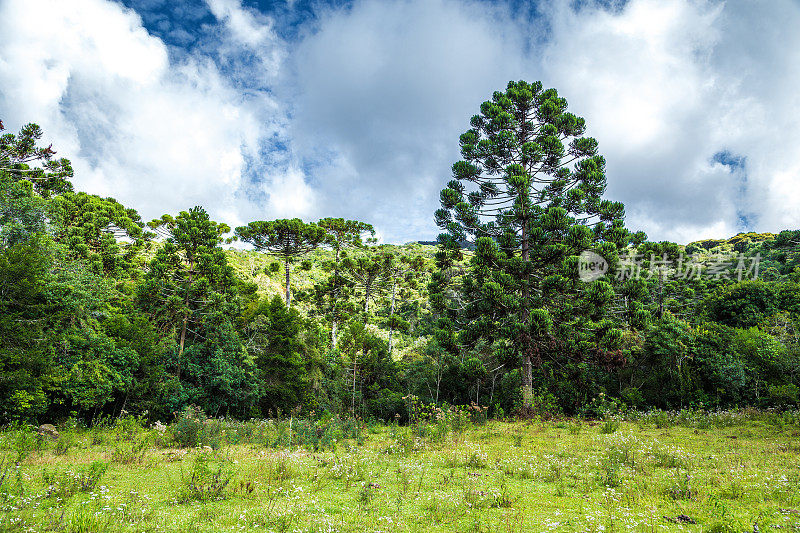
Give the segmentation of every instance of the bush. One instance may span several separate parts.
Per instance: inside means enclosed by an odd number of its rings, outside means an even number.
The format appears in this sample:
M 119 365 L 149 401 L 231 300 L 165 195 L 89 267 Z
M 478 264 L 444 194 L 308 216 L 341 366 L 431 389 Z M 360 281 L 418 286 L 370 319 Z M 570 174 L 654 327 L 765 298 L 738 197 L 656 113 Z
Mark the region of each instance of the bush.
M 64 499 L 78 493 L 89 492 L 94 490 L 107 470 L 108 464 L 96 461 L 89 465 L 76 471 L 56 472 L 43 471 L 42 475 L 42 479 L 45 485 L 47 485 L 46 493 L 48 497 L 56 497 Z
M 150 444 L 150 440 L 149 436 L 145 435 L 132 442 L 120 443 L 115 446 L 111 452 L 111 460 L 116 463 L 125 464 L 140 463 L 143 461 Z
M 45 438 L 35 432 L 31 426 L 21 425 L 16 428 L 11 437 L 12 443 L 12 448 L 17 455 L 16 462 L 23 462 L 32 451 L 40 451 L 43 447 Z
M 226 499 L 226 489 L 235 476 L 230 461 L 226 459 L 206 453 L 201 453 L 196 456 L 192 466 L 191 473 L 187 476 L 182 475 L 178 496 L 178 501 L 184 503 L 195 501 L 205 502 Z
M 203 434 L 206 417 L 202 409 L 196 406 L 187 406 L 181 413 L 172 428 L 172 433 L 174 441 L 181 447 L 196 447 L 200 444 Z
M 63 432 L 55 442 L 53 450 L 56 455 L 66 455 L 70 449 L 74 446 L 75 442 L 75 435 L 70 431 L 68 432 Z
M 144 431 L 143 423 L 142 419 L 129 415 L 118 417 L 113 426 L 112 431 L 115 436 L 116 440 L 133 441 Z

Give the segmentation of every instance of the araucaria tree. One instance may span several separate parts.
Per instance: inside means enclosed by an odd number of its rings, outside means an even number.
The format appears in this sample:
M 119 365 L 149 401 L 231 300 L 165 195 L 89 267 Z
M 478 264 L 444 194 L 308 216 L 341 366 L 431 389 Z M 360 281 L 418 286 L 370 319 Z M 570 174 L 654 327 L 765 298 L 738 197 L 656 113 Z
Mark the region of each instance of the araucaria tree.
M 382 289 L 386 279 L 386 273 L 387 260 L 386 256 L 372 252 L 365 255 L 352 258 L 348 258 L 342 263 L 356 288 L 362 292 L 364 296 L 364 305 L 363 309 L 364 313 L 369 313 L 369 303 L 377 296 L 377 292 Z
M 179 330 L 178 375 L 180 379 L 182 358 L 189 332 L 194 336 L 202 336 L 202 324 L 212 306 L 221 303 L 235 288 L 234 275 L 219 244 L 230 229 L 226 224 L 219 224 L 209 219 L 207 212 L 202 207 L 196 207 L 181 213 L 176 217 L 165 215 L 160 219 L 152 221 L 148 225 L 167 238 L 150 263 L 146 278 L 139 291 L 139 300 L 145 309 L 151 312 L 154 321 L 166 329 L 175 329 Z
M 344 281 L 341 275 L 341 266 L 342 252 L 348 248 L 359 247 L 363 246 L 362 236 L 366 234 L 373 236 L 375 232 L 373 226 L 366 223 L 338 218 L 325 218 L 318 221 L 317 225 L 325 231 L 326 235 L 325 243 L 334 253 L 333 274 L 326 288 L 331 302 L 330 308 L 331 322 L 331 337 L 332 347 L 336 349 L 338 326 L 340 322 L 340 305 L 341 293 Z
M 285 301 L 288 308 L 291 304 L 290 273 L 290 265 L 293 259 L 307 253 L 322 244 L 327 236 L 324 229 L 313 223 L 305 223 L 299 219 L 294 219 L 280 219 L 273 221 L 254 221 L 245 226 L 236 228 L 235 233 L 238 238 L 253 245 L 255 249 L 279 257 L 283 260 L 285 269 Z
M 440 194 L 441 208 L 435 212 L 436 223 L 446 232 L 439 236 L 440 250 L 436 257 L 439 269 L 432 282 L 432 303 L 440 314 L 462 325 L 461 344 L 473 344 L 481 339 L 492 343 L 510 361 L 516 361 L 521 367 L 523 407 L 532 407 L 532 364 L 540 362 L 540 349 L 552 341 L 554 324 L 576 324 L 574 314 L 586 317 L 591 336 L 576 326 L 575 346 L 583 348 L 599 339 L 611 346 L 621 335 L 608 324 L 597 325 L 604 308 L 613 298 L 614 291 L 608 283 L 599 280 L 585 285 L 578 280 L 578 253 L 591 248 L 614 264 L 619 249 L 630 239 L 623 225 L 624 205 L 601 199 L 606 186 L 605 159 L 597 153 L 597 141 L 584 135 L 585 120 L 567 112 L 567 102 L 553 89 L 543 90 L 541 83 L 510 82 L 504 92 L 495 92 L 470 121 L 472 127 L 460 136 L 462 160 L 452 165 L 453 178 Z M 473 242 L 476 251 L 464 276 L 453 275 L 465 242 Z
M 72 185 L 69 180 L 74 174 L 69 160 L 62 158 L 57 160 L 53 157 L 56 153 L 51 146 L 45 147 L 40 147 L 36 144 L 43 134 L 41 128 L 35 124 L 27 124 L 20 131 L 18 135 L 10 134 L 0 135 L 0 170 L 14 177 L 15 180 L 23 180 L 32 183 L 35 191 L 40 195 L 46 197 L 72 190 Z M 0 131 L 4 130 L 2 121 L 0 121 Z M 42 166 L 31 166 L 37 162 Z

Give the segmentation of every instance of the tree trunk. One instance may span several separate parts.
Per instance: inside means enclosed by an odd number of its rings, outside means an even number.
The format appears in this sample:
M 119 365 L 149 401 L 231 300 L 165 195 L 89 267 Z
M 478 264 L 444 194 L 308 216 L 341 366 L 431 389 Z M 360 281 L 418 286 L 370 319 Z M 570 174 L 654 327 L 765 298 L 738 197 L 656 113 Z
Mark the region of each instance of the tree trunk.
M 353 417 L 355 417 L 355 405 L 356 387 L 357 365 L 357 350 L 354 350 L 353 361 L 353 377 L 351 407 L 351 412 Z
M 396 290 L 396 283 L 393 279 L 392 288 L 392 293 L 390 310 L 389 319 L 390 324 L 389 341 L 389 355 L 391 358 L 393 347 L 393 342 L 392 344 L 393 336 L 393 315 L 395 310 Z
M 335 350 L 337 345 L 338 316 L 339 280 L 339 266 L 340 250 L 337 245 L 335 252 L 335 266 L 334 275 L 333 298 L 332 323 L 331 335 L 332 349 Z
M 522 336 L 521 340 L 523 356 L 522 383 L 523 409 L 528 409 L 532 408 L 533 399 L 532 384 L 531 338 L 529 332 L 525 331 Z M 527 229 L 527 220 L 523 220 L 522 233 L 522 259 L 525 270 L 523 277 L 521 319 L 524 327 L 527 327 L 529 312 L 528 306 L 529 294 L 529 275 L 527 267 L 530 260 L 529 255 L 529 243 Z
M 441 348 L 437 352 L 437 370 L 436 393 L 436 397 L 435 402 L 438 406 L 440 387 L 443 375 L 442 367 L 441 354 Z
M 488 406 L 491 407 L 493 404 L 493 398 L 494 392 L 497 375 L 496 373 L 492 375 L 492 383 L 491 387 L 490 398 Z
M 289 259 L 287 256 L 285 259 L 285 300 L 288 309 L 291 304 L 290 279 L 290 272 Z
M 184 350 L 186 334 L 188 325 L 189 309 L 188 310 L 189 302 L 189 297 L 192 281 L 193 283 L 193 268 L 194 264 L 191 260 L 189 267 L 189 275 L 185 298 L 185 308 L 183 320 L 182 322 L 178 360 L 177 379 L 180 380 L 181 372 L 181 360 Z

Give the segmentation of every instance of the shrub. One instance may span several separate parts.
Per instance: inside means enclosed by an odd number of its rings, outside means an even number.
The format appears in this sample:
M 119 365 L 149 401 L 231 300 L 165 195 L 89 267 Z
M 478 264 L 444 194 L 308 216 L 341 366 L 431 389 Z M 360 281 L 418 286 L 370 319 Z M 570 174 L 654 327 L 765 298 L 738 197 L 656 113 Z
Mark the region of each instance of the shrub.
M 143 461 L 150 444 L 150 440 L 149 436 L 145 435 L 132 442 L 126 443 L 119 443 L 111 450 L 111 461 L 123 464 L 141 463 Z
M 116 440 L 132 441 L 136 440 L 141 433 L 145 431 L 143 426 L 142 419 L 129 415 L 117 417 L 112 429 L 112 431 L 115 436 Z
M 604 420 L 600 427 L 600 432 L 603 434 L 611 434 L 615 432 L 619 429 L 620 425 L 620 420 L 618 416 L 613 416 Z
M 205 419 L 205 415 L 202 409 L 196 406 L 187 406 L 180 414 L 172 429 L 173 440 L 181 447 L 197 447 L 200 443 L 204 428 Z
M 44 445 L 44 437 L 35 433 L 31 426 L 23 425 L 25 426 L 18 426 L 14 432 L 12 438 L 12 448 L 17 455 L 17 462 L 21 462 L 25 460 L 32 451 L 40 451 Z
M 195 457 L 190 474 L 182 477 L 177 500 L 182 503 L 194 501 L 204 502 L 225 499 L 226 489 L 235 476 L 230 461 L 224 458 L 214 457 L 207 453 L 200 453 Z
M 106 472 L 108 467 L 106 463 L 96 461 L 85 467 L 74 471 L 58 472 L 50 472 L 46 470 L 42 472 L 42 479 L 45 485 L 47 485 L 46 494 L 49 497 L 56 497 L 64 499 L 78 493 L 94 491 L 100 480 Z
M 74 446 L 75 442 L 75 434 L 71 431 L 63 432 L 55 442 L 53 450 L 56 455 L 66 455 L 70 449 Z

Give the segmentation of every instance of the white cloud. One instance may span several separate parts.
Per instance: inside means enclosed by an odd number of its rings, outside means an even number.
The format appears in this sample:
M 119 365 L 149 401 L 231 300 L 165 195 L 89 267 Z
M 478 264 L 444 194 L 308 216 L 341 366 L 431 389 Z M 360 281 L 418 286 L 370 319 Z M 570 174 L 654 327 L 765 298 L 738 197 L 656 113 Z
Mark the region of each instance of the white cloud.
M 240 0 L 207 0 L 207 4 L 216 18 L 223 21 L 227 24 L 235 38 L 251 47 L 259 46 L 272 40 L 271 21 L 251 11 L 242 8 Z
M 519 73 L 522 63 L 521 34 L 506 11 L 478 4 L 443 0 L 361 1 L 351 7 L 322 13 L 317 29 L 303 41 L 292 60 L 297 72 L 298 96 L 292 134 L 297 157 L 318 163 L 316 185 L 331 215 L 357 218 L 379 226 L 389 240 L 430 239 L 437 234 L 431 215 L 438 206 L 438 193 L 450 176 L 450 166 L 458 157 L 458 135 L 469 127 L 469 117 L 489 95 Z
M 240 191 L 249 185 L 248 171 L 267 171 L 258 161 L 263 137 L 280 133 L 283 117 L 275 103 L 262 94 L 246 95 L 233 88 L 210 59 L 189 57 L 170 62 L 165 44 L 145 31 L 137 14 L 116 4 L 102 0 L 28 0 L 0 3 L 0 108 L 9 127 L 31 121 L 39 123 L 61 155 L 71 158 L 76 171 L 75 187 L 95 193 L 112 196 L 137 209 L 147 218 L 203 204 L 213 215 L 231 224 L 241 223 L 254 209 Z M 255 169 L 247 165 L 256 160 Z
M 274 218 L 289 218 L 299 217 L 309 219 L 315 209 L 316 199 L 316 193 L 308 184 L 302 171 L 294 167 L 290 167 L 281 172 L 276 172 L 268 178 L 268 187 L 269 192 L 266 211 Z
M 671 0 L 634 0 L 616 14 L 593 6 L 575 12 L 560 5 L 551 9 L 552 33 L 540 67 L 545 78 L 569 99 L 573 111 L 586 117 L 590 133 L 597 137 L 608 162 L 609 196 L 625 201 L 631 227 L 645 229 L 652 238 L 685 241 L 705 237 L 722 237 L 744 229 L 739 217 L 746 216 L 754 230 L 775 230 L 800 226 L 799 162 L 791 155 L 799 140 L 797 94 L 794 88 L 800 80 L 800 37 L 794 29 L 800 21 L 798 4 L 778 1 L 758 4 Z M 745 173 L 714 161 L 715 154 L 726 151 L 745 159 Z
M 437 232 L 431 217 L 458 153 L 458 138 L 481 103 L 510 79 L 541 80 L 569 99 L 571 112 L 584 116 L 608 163 L 608 197 L 626 202 L 629 227 L 646 230 L 651 238 L 681 241 L 736 233 L 743 217 L 757 231 L 771 231 L 800 226 L 800 161 L 794 155 L 800 140 L 800 32 L 800 6 L 790 0 L 759 3 L 707 0 L 634 0 L 612 10 L 589 3 L 575 10 L 562 2 L 546 2 L 535 20 L 506 7 L 470 0 L 358 0 L 343 8 L 316 7 L 315 18 L 300 29 L 297 42 L 285 43 L 277 36 L 274 19 L 235 0 L 205 0 L 217 23 L 203 25 L 190 50 L 171 49 L 144 29 L 138 14 L 108 0 L 0 0 L 0 116 L 10 129 L 31 120 L 40 123 L 60 153 L 74 160 L 77 188 L 113 196 L 150 217 L 202 204 L 216 217 L 233 225 L 257 218 L 342 216 L 372 222 L 388 242 L 432 238 Z
M 298 156 L 323 162 L 318 170 L 320 197 L 331 205 L 387 228 L 390 239 L 430 236 L 436 231 L 430 220 L 439 190 L 449 178 L 449 165 L 457 159 L 457 139 L 480 104 L 509 79 L 541 79 L 570 100 L 571 111 L 584 115 L 608 162 L 609 197 L 626 202 L 629 226 L 647 231 L 651 238 L 687 241 L 703 237 L 729 235 L 747 227 L 764 231 L 800 226 L 800 164 L 792 154 L 800 139 L 797 84 L 800 80 L 800 8 L 787 0 L 761 4 L 696 0 L 633 0 L 615 10 L 592 4 L 575 9 L 562 2 L 545 3 L 542 16 L 531 24 L 512 18 L 505 10 L 465 1 L 363 1 L 349 8 L 326 12 L 295 55 L 300 95 L 293 135 Z M 714 159 L 721 151 L 743 159 L 745 167 L 733 169 Z
M 265 80 L 277 74 L 284 55 L 282 47 L 277 45 L 278 39 L 273 30 L 274 20 L 254 10 L 243 7 L 240 0 L 206 0 L 207 5 L 217 20 L 223 24 L 227 32 L 223 32 L 217 51 L 228 63 L 236 63 L 243 47 L 255 54 L 259 61 L 258 65 L 246 64 L 247 75 L 258 73 L 258 80 Z

